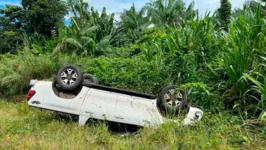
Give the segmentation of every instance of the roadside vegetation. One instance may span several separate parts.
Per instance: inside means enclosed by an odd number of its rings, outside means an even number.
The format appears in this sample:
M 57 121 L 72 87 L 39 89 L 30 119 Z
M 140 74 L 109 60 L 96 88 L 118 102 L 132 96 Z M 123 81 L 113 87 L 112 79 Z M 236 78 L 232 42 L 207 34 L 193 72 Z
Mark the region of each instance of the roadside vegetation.
M 29 108 L 25 102 L 14 104 L 1 100 L 0 105 L 0 122 L 1 126 L 0 131 L 0 143 L 1 149 L 122 149 L 192 149 L 261 149 L 265 148 L 265 142 L 262 137 L 265 137 L 265 127 L 254 127 L 247 124 L 242 126 L 238 116 L 233 116 L 225 112 L 220 114 L 205 113 L 205 116 L 202 121 L 197 124 L 190 126 L 182 126 L 178 127 L 176 124 L 168 123 L 155 129 L 151 128 L 145 128 L 141 129 L 136 133 L 130 135 L 126 134 L 126 128 L 118 125 L 112 125 L 114 129 L 112 130 L 109 129 L 109 124 L 105 122 L 92 122 L 86 126 L 78 126 L 76 122 L 67 117 L 51 112 L 38 110 L 33 108 Z M 118 132 L 117 128 L 124 132 L 122 134 Z
M 142 9 L 137 10 L 134 5 L 129 9 L 122 12 L 120 21 L 115 21 L 115 14 L 108 14 L 104 7 L 100 13 L 83 0 L 69 0 L 65 1 L 57 0 L 22 0 L 22 6 L 7 5 L 5 9 L 0 9 L 0 63 L 0 95 L 5 100 L 0 100 L 0 145 L 7 149 L 20 148 L 61 148 L 97 148 L 114 149 L 122 147 L 128 149 L 177 149 L 260 149 L 265 148 L 265 118 L 262 117 L 266 109 L 266 9 L 263 1 L 259 2 L 252 1 L 244 3 L 243 8 L 233 10 L 229 1 L 221 0 L 221 7 L 213 13 L 207 12 L 201 16 L 194 7 L 194 3 L 187 4 L 182 0 L 157 0 L 149 2 Z M 102 123 L 81 127 L 71 121 L 65 121 L 57 117 L 54 113 L 46 112 L 40 112 L 26 107 L 21 96 L 14 104 L 13 97 L 27 93 L 29 79 L 41 79 L 50 80 L 57 70 L 65 64 L 73 64 L 82 68 L 83 72 L 88 72 L 95 75 L 99 80 L 101 84 L 130 90 L 156 94 L 164 87 L 171 84 L 178 84 L 189 93 L 189 101 L 191 105 L 199 107 L 206 112 L 202 122 L 194 126 L 186 127 L 178 127 L 168 124 L 157 129 L 142 129 L 137 136 L 121 137 L 109 131 L 106 124 Z M 69 24 L 64 24 L 64 18 L 66 14 L 70 14 Z M 66 142 L 65 135 L 71 137 Z M 45 18 L 41 17 L 45 14 Z

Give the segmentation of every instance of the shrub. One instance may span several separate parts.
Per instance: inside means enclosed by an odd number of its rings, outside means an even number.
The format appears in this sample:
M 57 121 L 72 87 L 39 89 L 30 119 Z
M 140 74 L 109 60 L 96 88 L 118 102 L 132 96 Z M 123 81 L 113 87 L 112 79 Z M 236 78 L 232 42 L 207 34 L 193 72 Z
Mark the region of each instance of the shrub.
M 128 58 L 115 58 L 101 57 L 93 59 L 94 58 L 82 58 L 77 64 L 79 67 L 80 65 L 84 72 L 88 72 L 93 74 L 100 80 L 101 84 L 113 86 L 125 89 L 133 90 L 148 93 L 152 93 L 157 94 L 159 90 L 165 85 L 169 84 L 170 82 L 167 77 L 167 72 L 163 71 L 164 70 L 159 70 L 152 65 L 147 62 L 143 61 L 142 57 L 138 57 Z
M 25 50 L 19 54 L 15 55 L 10 54 L 0 55 L 0 62 L 1 60 L 0 69 L 0 95 L 11 96 L 17 95 L 25 93 L 28 87 L 29 81 L 32 79 L 44 79 L 51 78 L 57 71 L 62 65 L 70 63 L 74 61 L 73 59 L 76 59 L 76 56 L 70 57 L 72 56 L 61 55 L 53 58 L 50 54 L 45 54 L 37 56 L 33 54 L 30 50 Z

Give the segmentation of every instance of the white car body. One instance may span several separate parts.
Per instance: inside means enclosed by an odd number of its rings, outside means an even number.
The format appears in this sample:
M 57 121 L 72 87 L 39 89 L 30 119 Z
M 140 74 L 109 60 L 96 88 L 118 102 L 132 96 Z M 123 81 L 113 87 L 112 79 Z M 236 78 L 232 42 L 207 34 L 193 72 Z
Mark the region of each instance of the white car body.
M 34 90 L 36 92 L 28 101 L 28 105 L 33 107 L 71 114 L 78 115 L 79 117 L 79 124 L 84 125 L 90 118 L 110 121 L 115 122 L 128 124 L 140 126 L 156 126 L 170 120 L 170 121 L 177 121 L 175 120 L 168 119 L 162 116 L 162 115 L 157 107 L 156 99 L 151 99 L 114 92 L 92 88 L 83 86 L 80 93 L 72 99 L 67 99 L 58 97 L 54 92 L 52 86 L 53 83 L 49 81 L 31 81 L 31 90 Z M 186 125 L 191 124 L 197 121 L 201 120 L 203 113 L 199 108 L 190 107 L 189 111 L 182 123 Z

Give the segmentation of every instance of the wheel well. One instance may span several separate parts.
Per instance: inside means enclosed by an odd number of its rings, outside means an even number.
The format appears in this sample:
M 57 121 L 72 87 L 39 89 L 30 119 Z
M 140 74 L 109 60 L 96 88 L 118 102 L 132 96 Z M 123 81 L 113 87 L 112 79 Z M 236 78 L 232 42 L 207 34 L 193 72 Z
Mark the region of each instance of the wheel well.
M 80 86 L 77 88 L 73 90 L 65 92 L 65 91 L 60 88 L 59 84 L 56 83 L 55 76 L 52 83 L 52 88 L 55 95 L 61 98 L 69 99 L 73 99 L 74 98 L 81 92 L 82 88 L 82 86 Z

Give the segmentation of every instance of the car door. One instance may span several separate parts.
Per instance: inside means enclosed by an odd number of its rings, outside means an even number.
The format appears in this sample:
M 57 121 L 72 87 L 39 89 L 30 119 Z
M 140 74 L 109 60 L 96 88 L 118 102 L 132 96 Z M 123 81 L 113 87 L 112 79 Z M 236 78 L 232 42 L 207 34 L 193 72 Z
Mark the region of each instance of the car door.
M 129 124 L 137 125 L 144 126 L 142 125 L 153 123 L 151 124 L 156 124 L 162 121 L 162 119 L 156 107 L 156 100 L 150 100 L 143 98 L 127 95 L 122 94 L 118 94 L 117 102 L 115 112 L 115 118 L 117 122 L 119 122 Z
M 60 112 L 64 112 L 66 113 L 79 115 L 80 111 L 80 107 L 81 107 L 88 91 L 88 88 L 84 87 L 78 95 L 73 98 L 69 99 L 57 96 L 53 90 L 52 87 L 52 83 L 50 82 L 43 82 L 42 84 L 42 88 L 39 90 L 43 93 L 43 100 L 41 103 L 41 104 L 43 108 Z
M 46 109 L 52 110 L 60 112 L 66 112 L 68 108 L 69 102 L 69 100 L 67 99 L 63 99 L 57 96 L 53 90 L 52 86 L 52 82 L 43 82 L 42 80 L 41 85 L 41 89 L 40 89 L 36 92 L 40 92 L 43 93 L 43 101 L 41 102 L 42 106 Z
M 115 118 L 117 122 L 126 123 L 126 124 L 141 125 L 145 124 L 146 116 L 147 116 L 146 111 L 147 107 L 144 107 L 146 106 L 142 104 L 145 103 L 145 100 L 140 100 L 136 97 L 128 95 L 122 94 L 118 94 L 117 103 L 115 113 Z
M 122 123 L 127 123 L 129 124 L 133 122 L 139 122 L 136 120 L 140 120 L 135 116 L 135 110 L 133 109 L 137 109 L 133 106 L 132 99 L 134 97 L 122 94 L 118 94 L 117 96 L 117 100 L 116 104 L 115 113 L 114 118 L 115 116 L 115 121 Z
M 108 91 L 90 88 L 85 100 L 83 107 L 81 110 L 81 113 L 82 115 L 88 117 L 86 118 L 91 118 L 103 120 L 114 121 L 114 114 L 116 105 L 117 97 L 117 93 Z
M 74 98 L 73 99 L 69 99 L 68 104 L 68 110 L 73 114 L 75 114 L 80 115 L 80 111 L 82 108 L 82 106 L 87 96 L 87 94 L 89 90 L 89 88 L 85 87 L 83 87 L 79 94 Z

